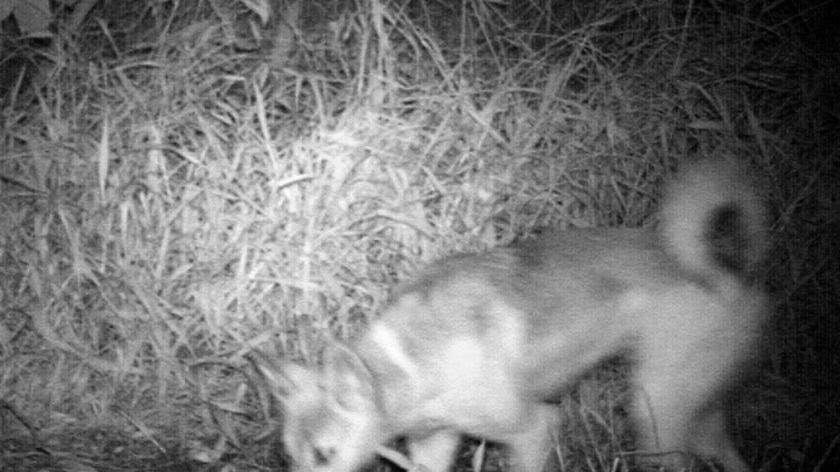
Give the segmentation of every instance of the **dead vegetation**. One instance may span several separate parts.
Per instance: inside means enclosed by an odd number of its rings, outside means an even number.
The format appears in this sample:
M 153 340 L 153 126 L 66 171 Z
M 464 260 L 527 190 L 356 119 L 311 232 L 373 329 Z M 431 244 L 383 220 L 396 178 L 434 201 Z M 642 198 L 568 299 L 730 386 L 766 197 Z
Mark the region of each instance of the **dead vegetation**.
M 545 226 L 644 225 L 662 182 L 681 160 L 710 155 L 742 156 L 761 168 L 774 214 L 775 251 L 766 271 L 778 312 L 761 371 L 735 398 L 738 438 L 756 470 L 832 470 L 838 466 L 838 235 L 838 71 L 837 9 L 827 2 L 555 1 L 427 0 L 102 2 L 95 4 L 77 31 L 61 30 L 71 12 L 56 12 L 53 38 L 24 39 L 11 18 L 2 23 L 0 182 L 0 461 L 9 470 L 263 470 L 284 465 L 266 437 L 269 425 L 244 369 L 243 355 L 256 347 L 273 346 L 283 356 L 316 362 L 325 336 L 352 337 L 381 307 L 391 286 L 419 265 L 445 254 L 503 244 Z M 606 368 L 587 380 L 562 403 L 570 426 L 557 438 L 566 471 L 626 470 L 630 444 L 623 423 L 621 369 Z

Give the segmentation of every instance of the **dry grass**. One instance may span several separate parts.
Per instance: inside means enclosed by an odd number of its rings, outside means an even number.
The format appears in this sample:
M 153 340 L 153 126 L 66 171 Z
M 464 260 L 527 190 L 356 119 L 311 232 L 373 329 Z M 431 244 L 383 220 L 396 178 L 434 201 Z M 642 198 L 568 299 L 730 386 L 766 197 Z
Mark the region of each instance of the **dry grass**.
M 245 374 L 242 355 L 257 347 L 273 346 L 284 356 L 316 362 L 325 336 L 352 337 L 378 311 L 392 285 L 421 264 L 444 254 L 502 244 L 544 226 L 640 225 L 647 221 L 661 182 L 681 159 L 720 154 L 743 156 L 762 168 L 776 217 L 776 249 L 767 274 L 779 308 L 768 358 L 756 382 L 739 396 L 737 426 L 748 459 L 763 470 L 829 470 L 838 464 L 838 228 L 838 105 L 838 43 L 823 49 L 835 23 L 819 26 L 832 7 L 795 1 L 726 3 L 605 0 L 597 2 L 385 1 L 270 2 L 276 10 L 265 24 L 245 2 L 100 2 L 79 32 L 62 31 L 49 43 L 15 38 L 13 24 L 3 23 L 0 127 L 0 424 L 3 460 L 21 470 L 102 466 L 250 470 L 282 463 L 255 439 L 267 428 Z M 558 445 L 566 470 L 623 470 L 629 444 L 622 419 L 620 375 L 608 369 L 586 382 L 563 404 L 570 419 Z

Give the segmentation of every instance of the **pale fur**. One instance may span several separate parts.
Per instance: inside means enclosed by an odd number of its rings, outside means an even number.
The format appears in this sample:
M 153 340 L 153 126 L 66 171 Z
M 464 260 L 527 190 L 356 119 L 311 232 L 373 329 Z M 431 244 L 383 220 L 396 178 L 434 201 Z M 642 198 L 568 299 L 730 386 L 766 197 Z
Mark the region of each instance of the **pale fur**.
M 519 472 L 539 472 L 546 465 L 558 427 L 558 411 L 552 402 L 581 375 L 609 356 L 626 353 L 634 361 L 632 414 L 640 451 L 670 454 L 651 457 L 673 470 L 692 464 L 691 457 L 716 460 L 727 472 L 749 471 L 726 431 L 722 399 L 754 357 L 766 311 L 765 296 L 751 281 L 766 248 L 763 206 L 754 188 L 745 183 L 742 167 L 721 161 L 706 161 L 687 168 L 670 186 L 663 201 L 659 229 L 594 229 L 550 232 L 518 244 L 478 254 L 453 256 L 438 262 L 395 291 L 394 299 L 367 333 L 349 347 L 333 345 L 320 370 L 259 359 L 257 363 L 285 408 L 284 445 L 300 470 L 325 472 L 354 472 L 372 458 L 378 446 L 399 435 L 407 436 L 412 460 L 433 472 L 447 471 L 462 433 L 482 437 L 509 445 L 512 466 Z

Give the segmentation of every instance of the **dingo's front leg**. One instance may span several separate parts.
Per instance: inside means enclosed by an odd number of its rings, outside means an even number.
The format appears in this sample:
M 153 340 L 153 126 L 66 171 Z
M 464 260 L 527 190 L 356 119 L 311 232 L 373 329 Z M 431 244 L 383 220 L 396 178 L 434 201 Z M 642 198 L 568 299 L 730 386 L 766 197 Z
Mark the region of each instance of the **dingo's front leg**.
M 544 404 L 539 404 L 532 407 L 532 412 L 522 423 L 523 430 L 510 436 L 508 443 L 510 447 L 510 461 L 514 471 L 519 472 L 542 472 L 545 468 L 546 472 L 555 472 L 557 460 L 552 450 L 555 443 L 555 435 L 559 432 L 560 413 L 556 405 Z
M 412 462 L 417 466 L 421 466 L 429 472 L 448 472 L 456 451 L 460 443 L 460 435 L 454 431 L 448 430 L 439 430 L 427 436 L 409 438 L 408 447 Z

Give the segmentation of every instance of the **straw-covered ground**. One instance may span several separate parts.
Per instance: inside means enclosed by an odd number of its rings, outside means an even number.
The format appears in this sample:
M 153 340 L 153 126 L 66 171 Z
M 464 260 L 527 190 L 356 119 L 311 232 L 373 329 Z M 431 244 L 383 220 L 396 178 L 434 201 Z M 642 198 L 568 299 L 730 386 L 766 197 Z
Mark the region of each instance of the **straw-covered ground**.
M 544 226 L 637 226 L 649 222 L 663 182 L 683 160 L 707 156 L 736 156 L 752 163 L 761 175 L 773 217 L 773 246 L 765 277 L 775 313 L 760 369 L 732 399 L 734 437 L 754 470 L 840 471 L 840 339 L 840 211 L 840 116 L 838 7 L 829 1 L 602 0 L 587 2 L 548 0 L 366 0 L 104 1 L 54 2 L 49 35 L 26 37 L 21 12 L 0 22 L 0 127 L 0 467 L 3 471 L 284 470 L 287 466 L 242 356 L 255 349 L 272 350 L 288 358 L 316 362 L 326 337 L 351 338 L 378 312 L 394 284 L 439 255 L 504 244 Z M 560 403 L 567 421 L 557 443 L 565 471 L 628 471 L 633 443 L 624 419 L 625 364 L 614 361 L 587 378 Z M 463 449 L 458 468 L 500 470 L 499 453 L 472 443 Z M 38 6 L 40 0 L 15 0 L 15 5 Z

